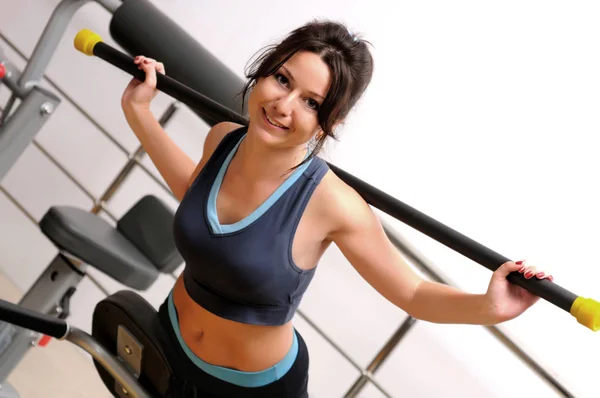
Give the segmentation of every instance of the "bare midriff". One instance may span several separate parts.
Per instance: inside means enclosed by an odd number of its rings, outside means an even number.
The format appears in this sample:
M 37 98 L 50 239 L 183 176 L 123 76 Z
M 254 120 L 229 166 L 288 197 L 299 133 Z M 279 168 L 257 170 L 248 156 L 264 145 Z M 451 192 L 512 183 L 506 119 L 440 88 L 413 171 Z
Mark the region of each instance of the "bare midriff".
M 173 300 L 178 314 L 179 326 L 183 340 L 195 355 L 210 364 L 247 372 L 256 372 L 269 368 L 283 359 L 290 349 L 292 345 L 294 331 L 291 321 L 281 326 L 269 326 L 251 325 L 225 319 L 211 313 L 192 300 L 185 288 L 182 275 L 176 281 L 173 291 Z

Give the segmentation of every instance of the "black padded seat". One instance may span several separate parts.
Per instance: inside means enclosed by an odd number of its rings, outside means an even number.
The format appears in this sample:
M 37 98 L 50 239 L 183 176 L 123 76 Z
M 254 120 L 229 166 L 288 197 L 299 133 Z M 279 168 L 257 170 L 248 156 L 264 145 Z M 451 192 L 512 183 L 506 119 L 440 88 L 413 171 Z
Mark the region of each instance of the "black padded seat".
M 159 273 L 155 266 L 124 236 L 120 232 L 99 216 L 84 210 L 69 206 L 56 206 L 50 208 L 39 223 L 42 231 L 60 250 L 70 254 L 113 278 L 123 284 L 134 289 L 145 290 L 157 279 Z

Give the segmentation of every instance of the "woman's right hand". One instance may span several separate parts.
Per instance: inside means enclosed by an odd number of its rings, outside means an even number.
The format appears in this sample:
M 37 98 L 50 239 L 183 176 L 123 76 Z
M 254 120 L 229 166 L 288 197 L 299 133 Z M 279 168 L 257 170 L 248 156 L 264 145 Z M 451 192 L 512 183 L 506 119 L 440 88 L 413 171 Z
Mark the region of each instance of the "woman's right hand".
M 153 59 L 142 56 L 138 56 L 134 58 L 134 63 L 138 65 L 138 69 L 143 70 L 146 75 L 145 79 L 143 82 L 134 77 L 129 83 L 122 96 L 121 102 L 124 109 L 135 108 L 144 108 L 149 109 L 151 101 L 155 98 L 159 91 L 156 89 L 157 79 L 157 71 L 162 74 L 165 74 L 165 69 L 163 64 Z

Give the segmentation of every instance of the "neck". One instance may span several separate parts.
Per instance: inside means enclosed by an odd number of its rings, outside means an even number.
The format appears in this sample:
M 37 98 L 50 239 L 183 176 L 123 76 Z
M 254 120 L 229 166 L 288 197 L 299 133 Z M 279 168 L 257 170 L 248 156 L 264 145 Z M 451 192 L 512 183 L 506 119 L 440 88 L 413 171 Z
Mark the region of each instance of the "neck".
M 252 134 L 248 134 L 244 139 L 239 148 L 237 156 L 240 173 L 247 179 L 255 180 L 266 179 L 281 180 L 286 179 L 289 175 L 289 170 L 301 163 L 307 155 L 307 148 L 304 146 L 288 148 L 270 148 L 254 139 Z

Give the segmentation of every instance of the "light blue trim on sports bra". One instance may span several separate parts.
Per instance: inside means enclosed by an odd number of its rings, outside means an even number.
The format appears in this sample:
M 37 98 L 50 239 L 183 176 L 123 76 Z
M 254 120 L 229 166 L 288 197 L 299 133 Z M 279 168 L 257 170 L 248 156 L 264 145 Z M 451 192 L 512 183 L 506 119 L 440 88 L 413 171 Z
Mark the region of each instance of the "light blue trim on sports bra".
M 168 309 L 170 320 L 178 340 L 183 350 L 193 363 L 199 368 L 212 376 L 222 380 L 239 386 L 248 387 L 260 387 L 271 383 L 283 377 L 289 370 L 295 362 L 299 349 L 297 334 L 294 332 L 292 347 L 282 360 L 270 368 L 256 372 L 245 372 L 210 364 L 204 361 L 193 353 L 182 338 L 179 326 L 177 312 L 173 301 L 172 290 L 168 298 Z
M 237 151 L 246 134 L 244 134 L 228 155 L 220 169 L 211 188 L 207 206 L 207 218 L 213 233 L 229 233 L 238 231 L 246 227 L 255 221 L 269 209 L 281 196 L 290 186 L 294 184 L 311 163 L 313 159 L 311 159 L 300 167 L 295 170 L 261 205 L 245 218 L 235 223 L 222 225 L 219 223 L 216 206 L 216 200 L 225 174 L 233 157 Z

